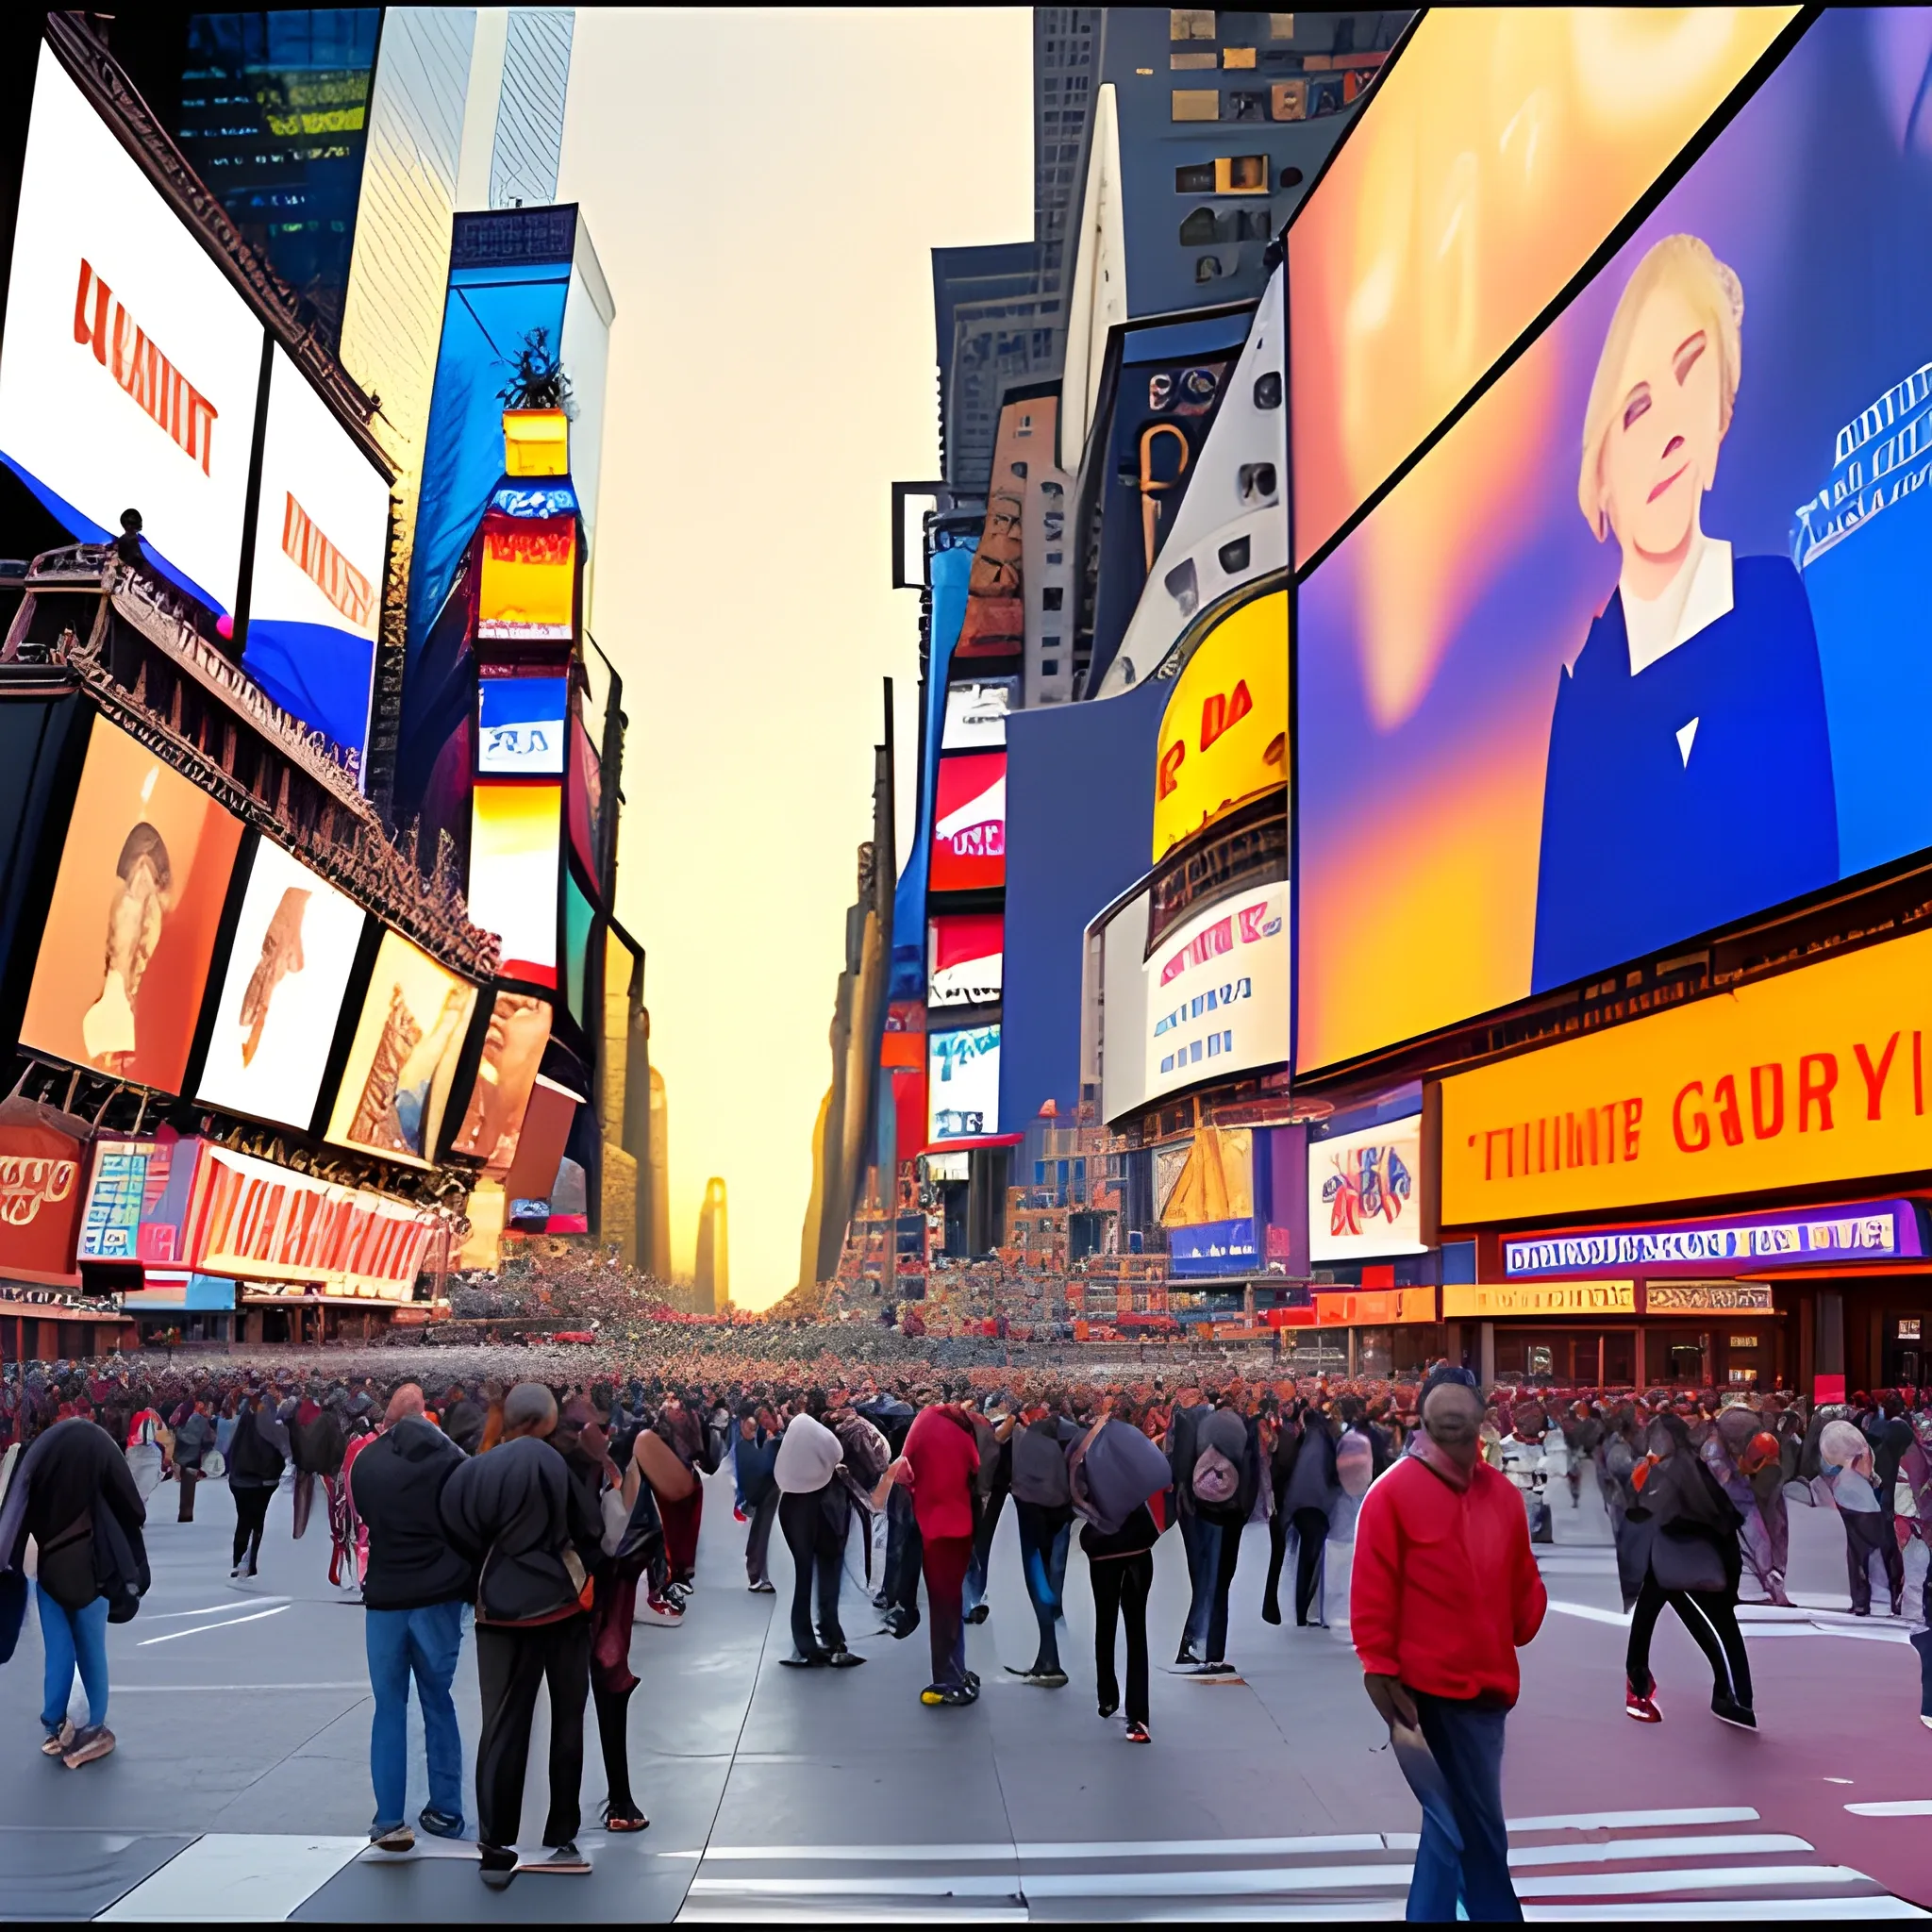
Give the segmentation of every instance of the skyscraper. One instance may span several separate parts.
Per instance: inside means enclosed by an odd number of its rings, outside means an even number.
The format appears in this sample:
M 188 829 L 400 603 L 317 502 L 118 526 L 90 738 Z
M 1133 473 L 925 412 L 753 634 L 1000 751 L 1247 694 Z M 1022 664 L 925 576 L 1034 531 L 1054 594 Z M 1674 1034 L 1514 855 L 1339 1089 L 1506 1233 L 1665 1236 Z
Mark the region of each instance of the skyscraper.
M 721 1312 L 729 1299 L 726 1182 L 715 1175 L 708 1180 L 698 1227 L 692 1300 L 694 1312 Z

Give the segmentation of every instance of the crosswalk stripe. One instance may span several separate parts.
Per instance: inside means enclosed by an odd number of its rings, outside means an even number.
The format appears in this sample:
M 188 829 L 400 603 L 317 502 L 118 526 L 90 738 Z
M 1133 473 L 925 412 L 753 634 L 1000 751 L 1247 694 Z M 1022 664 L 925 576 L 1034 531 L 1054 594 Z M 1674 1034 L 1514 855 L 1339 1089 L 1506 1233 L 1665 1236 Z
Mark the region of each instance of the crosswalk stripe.
M 1515 1880 L 1518 1897 L 1614 1896 L 1754 1885 L 1790 1888 L 1871 1884 L 1866 1875 L 1848 1866 L 1769 1866 L 1765 1867 L 1689 1868 L 1637 1873 L 1563 1875 Z

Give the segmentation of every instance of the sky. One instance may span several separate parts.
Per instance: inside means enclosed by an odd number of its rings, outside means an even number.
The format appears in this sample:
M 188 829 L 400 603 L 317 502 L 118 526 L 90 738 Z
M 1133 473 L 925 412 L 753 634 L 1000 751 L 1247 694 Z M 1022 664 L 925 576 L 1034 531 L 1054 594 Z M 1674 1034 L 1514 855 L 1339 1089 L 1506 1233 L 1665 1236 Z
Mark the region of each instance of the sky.
M 870 836 L 873 746 L 882 734 L 882 677 L 895 679 L 902 853 L 916 749 L 917 592 L 891 590 L 890 483 L 936 475 L 938 423 L 930 248 L 1028 239 L 1032 232 L 1031 18 L 1016 9 L 827 11 L 578 10 L 558 199 L 580 201 L 616 304 L 606 413 L 591 632 L 624 675 L 626 717 L 618 915 L 646 950 L 653 1060 L 667 1083 L 674 1273 L 692 1267 L 698 1210 L 708 1176 L 728 1184 L 731 1296 L 741 1307 L 765 1307 L 795 1284 L 817 1108 L 831 1077 L 828 1036 L 860 841 Z

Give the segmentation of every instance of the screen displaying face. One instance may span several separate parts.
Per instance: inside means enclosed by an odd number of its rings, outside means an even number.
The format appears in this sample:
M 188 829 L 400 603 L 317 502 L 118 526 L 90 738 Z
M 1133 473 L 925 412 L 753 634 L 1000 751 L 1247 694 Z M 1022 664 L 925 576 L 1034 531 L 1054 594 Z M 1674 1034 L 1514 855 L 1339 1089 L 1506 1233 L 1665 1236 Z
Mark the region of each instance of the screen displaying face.
M 507 1174 L 515 1157 L 525 1117 L 550 1032 L 552 1010 L 550 1002 L 533 994 L 504 991 L 495 994 L 477 1078 L 452 1151 L 483 1159 L 489 1176 L 500 1178 Z
M 242 825 L 193 784 L 104 718 L 95 717 L 21 1029 L 23 1044 L 76 1065 L 169 1092 L 181 1091 Z
M 391 931 L 384 934 L 328 1127 L 329 1141 L 424 1167 L 435 1160 L 440 1128 L 476 997 L 476 988 L 446 971 L 409 941 Z
M 313 1114 L 365 922 L 363 909 L 265 838 L 256 847 L 196 1098 L 252 1117 L 306 1131 Z
M 1826 11 L 1600 273 L 1300 588 L 1298 609 L 1300 1066 L 1324 1067 L 1616 969 L 1932 844 L 1921 724 L 1932 698 L 1924 611 L 1932 572 L 1932 401 L 1924 318 L 1932 300 L 1932 176 L 1902 88 L 1925 85 L 1932 37 L 1925 10 Z

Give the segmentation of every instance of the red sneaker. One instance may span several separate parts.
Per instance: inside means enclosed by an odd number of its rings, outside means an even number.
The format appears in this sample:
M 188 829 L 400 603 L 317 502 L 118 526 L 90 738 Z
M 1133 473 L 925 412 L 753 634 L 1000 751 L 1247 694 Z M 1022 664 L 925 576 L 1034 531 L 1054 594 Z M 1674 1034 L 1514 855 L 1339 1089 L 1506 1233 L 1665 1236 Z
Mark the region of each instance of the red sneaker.
M 1663 1717 L 1654 1699 L 1654 1693 L 1641 1693 L 1626 1681 L 1626 1715 L 1636 1721 L 1647 1724 L 1660 1724 Z

